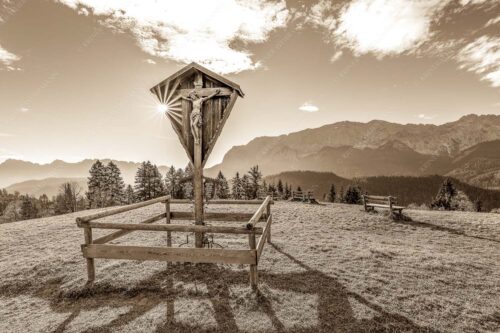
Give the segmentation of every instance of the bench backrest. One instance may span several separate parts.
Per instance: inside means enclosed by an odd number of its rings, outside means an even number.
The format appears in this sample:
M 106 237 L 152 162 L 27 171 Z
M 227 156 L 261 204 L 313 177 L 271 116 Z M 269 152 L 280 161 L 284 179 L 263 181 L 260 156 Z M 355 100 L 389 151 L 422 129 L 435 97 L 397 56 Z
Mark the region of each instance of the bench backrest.
M 381 196 L 367 195 L 363 195 L 363 199 L 365 204 L 371 204 L 369 203 L 375 204 L 379 204 L 391 206 L 395 204 L 397 204 L 397 199 L 396 197 L 388 196 Z

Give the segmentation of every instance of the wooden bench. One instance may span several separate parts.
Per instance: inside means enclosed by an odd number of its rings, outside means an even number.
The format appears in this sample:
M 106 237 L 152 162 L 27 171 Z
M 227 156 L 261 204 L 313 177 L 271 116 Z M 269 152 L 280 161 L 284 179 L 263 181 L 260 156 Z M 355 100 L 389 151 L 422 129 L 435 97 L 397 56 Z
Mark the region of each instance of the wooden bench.
M 391 213 L 397 212 L 400 216 L 402 214 L 402 210 L 406 208 L 405 207 L 397 205 L 397 198 L 390 196 L 383 196 L 363 195 L 363 200 L 365 211 L 372 211 L 376 208 L 389 209 Z

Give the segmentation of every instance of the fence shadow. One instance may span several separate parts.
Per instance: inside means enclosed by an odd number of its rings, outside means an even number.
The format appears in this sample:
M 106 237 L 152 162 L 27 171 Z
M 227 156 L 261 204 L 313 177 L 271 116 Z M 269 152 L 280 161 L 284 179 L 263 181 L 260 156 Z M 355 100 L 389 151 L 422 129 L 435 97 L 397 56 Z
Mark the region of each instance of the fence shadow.
M 129 306 L 127 312 L 100 326 L 89 328 L 84 332 L 116 332 L 160 304 L 167 305 L 165 317 L 156 328 L 156 332 L 242 332 L 237 323 L 234 312 L 235 300 L 231 290 L 237 286 L 246 286 L 248 290 L 245 295 L 250 297 L 255 303 L 252 311 L 261 312 L 270 320 L 272 327 L 266 331 L 279 332 L 397 332 L 405 331 L 418 332 L 436 332 L 436 330 L 419 326 L 404 316 L 387 312 L 383 308 L 348 290 L 334 278 L 310 267 L 275 245 L 270 245 L 279 253 L 304 269 L 300 272 L 276 274 L 260 270 L 260 290 L 252 292 L 248 284 L 248 270 L 233 270 L 226 266 L 210 264 L 169 264 L 167 268 L 129 287 L 118 287 L 110 283 L 98 283 L 82 286 L 69 291 L 61 291 L 62 279 L 58 279 L 34 292 L 34 296 L 49 300 L 52 311 L 69 314 L 67 318 L 54 332 L 64 332 L 82 311 L 93 310 L 104 307 L 115 309 Z M 270 298 L 268 290 L 317 295 L 317 308 L 310 314 L 316 316 L 315 325 L 308 327 L 290 327 L 277 313 L 276 300 Z M 204 327 L 204 322 L 192 322 L 188 324 L 176 320 L 177 311 L 175 301 L 180 299 L 203 300 L 211 304 L 216 327 Z M 370 309 L 374 314 L 372 318 L 358 319 L 351 303 L 353 299 Z M 178 285 L 206 285 L 208 289 L 203 292 L 191 291 L 187 292 Z

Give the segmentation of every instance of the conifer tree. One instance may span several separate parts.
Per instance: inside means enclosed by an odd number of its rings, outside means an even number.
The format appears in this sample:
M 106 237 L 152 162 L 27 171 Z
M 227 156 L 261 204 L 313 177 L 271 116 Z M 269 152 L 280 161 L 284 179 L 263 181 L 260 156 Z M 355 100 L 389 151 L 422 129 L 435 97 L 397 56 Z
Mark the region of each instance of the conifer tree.
M 242 181 L 240 177 L 239 172 L 236 172 L 235 176 L 231 179 L 232 189 L 231 187 L 232 198 L 237 200 L 242 199 L 244 199 L 245 191 L 243 187 Z
M 277 191 L 278 195 L 282 197 L 284 195 L 284 191 L 283 184 L 281 179 L 279 179 L 277 185 Z
M 125 184 L 121 175 L 121 172 L 117 165 L 110 160 L 105 170 L 105 181 L 104 190 L 106 194 L 106 206 L 112 206 L 121 204 L 125 201 L 124 196 L 124 192 Z
M 229 198 L 229 186 L 227 180 L 221 171 L 219 171 L 216 180 L 215 192 L 214 196 L 221 199 L 225 199 Z
M 438 209 L 451 210 L 452 208 L 452 204 L 453 198 L 457 195 L 457 191 L 455 187 L 449 178 L 445 179 L 438 192 L 434 200 L 431 205 L 432 208 Z
M 98 160 L 96 160 L 89 171 L 90 175 L 88 178 L 88 190 L 86 194 L 89 204 L 90 208 L 99 208 L 104 207 L 105 201 L 105 190 L 106 170 L 105 166 Z
M 173 198 L 175 198 L 175 194 L 177 186 L 178 186 L 176 176 L 176 170 L 174 166 L 172 165 L 168 170 L 165 179 L 166 193 L 172 197 Z
M 156 165 L 154 165 L 149 161 L 145 162 L 142 162 L 136 173 L 135 180 L 135 186 L 136 197 L 138 201 L 143 201 L 153 199 L 165 194 L 165 189 L 162 177 Z
M 327 195 L 327 200 L 332 203 L 335 202 L 336 194 L 335 185 L 333 184 L 331 184 L 331 186 Z
M 134 191 L 131 185 L 129 183 L 126 188 L 124 198 L 126 204 L 131 204 L 135 203 L 135 196 Z
M 36 218 L 38 213 L 36 206 L 35 206 L 34 202 L 30 196 L 26 195 L 27 196 L 22 196 L 21 207 L 21 218 L 24 220 Z
M 249 177 L 250 176 L 246 175 L 246 174 L 241 177 L 241 185 L 243 189 L 244 194 L 243 199 L 247 200 L 252 199 L 253 189 L 250 182 Z
M 357 204 L 361 203 L 361 191 L 359 187 L 357 186 L 349 186 L 345 194 L 344 201 L 345 203 L 350 204 Z
M 258 164 L 254 166 L 253 167 L 252 166 L 248 172 L 249 184 L 249 199 L 256 199 L 258 195 L 259 189 L 261 188 L 262 174 L 259 170 Z

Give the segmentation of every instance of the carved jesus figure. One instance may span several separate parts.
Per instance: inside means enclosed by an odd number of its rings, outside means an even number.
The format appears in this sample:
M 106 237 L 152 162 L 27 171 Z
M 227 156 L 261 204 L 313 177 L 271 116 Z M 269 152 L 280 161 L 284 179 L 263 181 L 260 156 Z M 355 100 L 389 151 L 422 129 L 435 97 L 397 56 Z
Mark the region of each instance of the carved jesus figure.
M 202 117 L 202 106 L 203 102 L 219 94 L 220 89 L 216 89 L 213 94 L 209 95 L 210 96 L 203 97 L 198 94 L 196 90 L 190 92 L 187 97 L 181 97 L 185 100 L 192 101 L 192 111 L 190 117 L 190 124 L 192 133 L 194 138 L 195 144 L 199 144 L 201 135 L 200 134 L 200 130 L 203 124 Z

